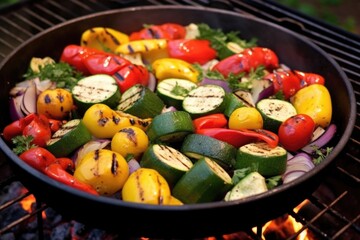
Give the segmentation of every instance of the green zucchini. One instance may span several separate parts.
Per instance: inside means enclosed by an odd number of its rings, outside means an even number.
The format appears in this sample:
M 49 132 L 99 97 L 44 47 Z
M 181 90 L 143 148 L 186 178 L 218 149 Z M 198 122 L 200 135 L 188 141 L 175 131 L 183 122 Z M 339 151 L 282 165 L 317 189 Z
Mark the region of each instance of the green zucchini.
M 153 92 L 147 87 L 140 84 L 136 84 L 128 89 L 123 93 L 121 97 L 120 102 L 116 108 L 116 110 L 122 111 L 141 118 L 152 118 L 160 114 L 165 106 L 164 102 Z
M 107 105 L 111 108 L 115 108 L 117 105 L 121 97 L 121 94 L 115 79 L 112 76 L 104 74 L 96 74 L 81 79 L 77 83 L 72 89 L 72 94 L 76 105 L 81 113 L 83 113 L 92 105 L 97 103 L 101 103 Z
M 235 161 L 237 150 L 235 147 L 230 144 L 205 135 L 197 134 L 190 134 L 186 136 L 182 144 L 180 151 L 190 158 L 199 159 L 203 157 L 207 157 L 216 162 L 223 168 L 226 170 L 232 169 L 235 163 Z
M 172 106 L 179 110 L 183 109 L 182 108 L 182 103 L 184 99 L 188 94 L 191 90 L 195 89 L 197 86 L 195 83 L 188 80 L 183 79 L 169 78 L 171 79 L 167 79 L 160 81 L 157 85 L 156 92 L 157 94 L 163 101 L 167 106 Z
M 151 168 L 157 170 L 167 181 L 170 187 L 173 187 L 178 180 L 179 180 L 181 176 L 185 174 L 193 165 L 192 161 L 186 156 L 179 151 L 172 147 L 161 144 L 153 144 L 147 148 L 142 157 L 140 163 L 140 167 Z
M 233 93 L 228 93 L 226 99 L 224 113 L 227 117 L 230 117 L 231 113 L 236 109 L 240 107 L 248 106 L 243 102 L 245 101 L 242 100 L 237 96 Z
M 182 202 L 187 204 L 198 203 L 212 202 L 213 201 L 222 199 L 225 195 L 233 186 L 231 177 L 229 175 L 223 168 L 214 161 L 207 158 L 202 158 L 194 163 L 193 167 L 186 172 L 177 182 L 174 187 L 172 191 L 173 196 L 178 199 Z
M 282 122 L 283 122 L 287 119 L 297 114 L 295 107 L 289 102 L 284 100 L 276 99 L 261 99 L 256 105 L 256 107 L 261 114 L 263 119 L 263 128 L 272 132 L 277 133 L 280 126 Z
M 198 117 L 209 114 L 223 112 L 225 108 L 225 101 L 226 93 L 224 89 L 220 86 L 214 85 L 208 84 L 210 85 L 203 85 L 196 88 L 190 91 L 183 101 L 182 105 L 183 109 L 191 114 L 193 118 Z
M 92 135 L 83 123 L 81 119 L 73 119 L 62 125 L 60 129 L 55 132 L 52 137 L 48 142 L 47 140 L 46 149 L 49 150 L 55 157 L 63 157 L 67 156 L 75 150 L 81 146 L 88 142 L 92 139 Z
M 229 201 L 236 200 L 251 196 L 262 193 L 267 191 L 266 179 L 260 174 L 257 172 L 251 172 L 238 182 L 226 195 L 224 199 L 225 201 Z
M 150 142 L 154 143 L 155 142 L 168 142 L 166 143 L 174 142 L 178 142 L 182 140 L 189 134 L 194 132 L 194 126 L 190 114 L 184 111 L 172 111 L 168 112 L 165 112 L 158 115 L 153 118 L 151 122 L 146 131 L 149 138 Z
M 262 175 L 268 177 L 273 176 L 280 175 L 284 173 L 286 169 L 287 155 L 287 151 L 283 148 L 279 146 L 272 148 L 266 143 L 262 142 L 257 142 L 255 143 L 250 143 L 240 147 L 237 152 L 236 158 L 235 169 L 248 168 L 254 169 Z

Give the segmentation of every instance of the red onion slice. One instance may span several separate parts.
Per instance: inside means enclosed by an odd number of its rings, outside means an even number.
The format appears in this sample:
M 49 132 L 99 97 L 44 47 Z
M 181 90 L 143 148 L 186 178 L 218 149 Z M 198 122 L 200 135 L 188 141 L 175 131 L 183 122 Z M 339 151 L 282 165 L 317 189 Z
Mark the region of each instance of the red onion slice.
M 286 170 L 282 177 L 283 183 L 285 184 L 294 180 L 298 178 L 313 169 L 315 166 L 312 160 L 311 156 L 305 153 L 299 153 L 287 161 L 287 165 Z
M 26 89 L 23 96 L 21 105 L 20 106 L 21 111 L 24 116 L 28 115 L 28 114 L 36 112 L 37 91 L 37 90 L 34 82 L 31 82 L 31 83 Z
M 129 170 L 129 174 L 133 173 L 135 171 L 140 168 L 140 165 L 138 161 L 134 158 L 130 159 L 128 162 Z
M 335 124 L 330 124 L 326 129 L 324 133 L 319 137 L 315 140 L 309 144 L 302 148 L 302 152 L 303 151 L 309 154 L 313 154 L 315 151 L 315 150 L 320 148 L 324 146 L 332 139 L 336 132 L 337 128 Z
M 72 159 L 76 167 L 76 164 L 77 166 L 79 160 L 83 158 L 88 152 L 95 150 L 102 149 L 108 146 L 111 142 L 111 140 L 107 139 L 95 139 L 97 140 L 92 140 L 85 144 L 77 150 L 74 154 L 71 159 Z
M 156 88 L 156 79 L 154 75 L 155 74 L 149 73 L 149 77 L 148 86 L 149 89 L 154 92 Z

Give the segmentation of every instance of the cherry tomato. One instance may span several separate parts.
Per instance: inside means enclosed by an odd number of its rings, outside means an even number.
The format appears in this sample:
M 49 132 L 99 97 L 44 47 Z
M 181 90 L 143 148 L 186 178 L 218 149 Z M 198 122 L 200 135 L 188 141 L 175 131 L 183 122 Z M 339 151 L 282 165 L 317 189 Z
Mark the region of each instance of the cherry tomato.
M 25 136 L 33 136 L 33 138 L 32 143 L 40 147 L 42 147 L 46 146 L 46 142 L 50 139 L 52 134 L 51 131 L 48 119 L 45 115 L 41 114 L 40 114 L 32 120 L 28 125 L 24 127 L 22 134 Z
M 273 73 L 269 74 L 266 78 L 271 80 L 273 83 L 274 89 L 274 93 L 280 92 L 281 91 L 286 99 L 288 99 L 292 96 L 299 90 L 305 86 L 306 86 L 306 83 L 304 82 L 296 75 L 291 71 L 278 70 L 280 71 L 275 70 Z
M 34 168 L 41 172 L 45 172 L 46 167 L 56 162 L 56 159 L 54 155 L 46 149 L 41 147 L 34 147 L 20 154 L 19 158 Z
M 298 114 L 289 118 L 282 123 L 279 128 L 278 133 L 279 139 L 279 143 L 287 150 L 292 151 L 296 151 L 307 145 L 310 141 L 312 137 L 313 132 L 315 128 L 315 123 L 313 119 L 309 115 L 303 114 Z
M 325 84 L 325 80 L 324 77 L 318 74 L 314 73 L 303 72 L 295 70 L 294 73 L 303 81 L 308 85 L 315 84 L 319 84 L 323 85 Z
M 174 23 L 165 23 L 160 26 L 162 29 L 170 35 L 170 39 L 181 39 L 185 38 L 186 34 L 186 30 L 184 26 Z
M 188 62 L 192 64 L 193 63 L 205 64 L 207 62 L 215 58 L 217 53 L 210 45 L 210 43 L 208 40 L 190 39 L 179 39 L 177 40 L 172 40 L 168 42 L 168 52 L 170 57 L 180 59 Z

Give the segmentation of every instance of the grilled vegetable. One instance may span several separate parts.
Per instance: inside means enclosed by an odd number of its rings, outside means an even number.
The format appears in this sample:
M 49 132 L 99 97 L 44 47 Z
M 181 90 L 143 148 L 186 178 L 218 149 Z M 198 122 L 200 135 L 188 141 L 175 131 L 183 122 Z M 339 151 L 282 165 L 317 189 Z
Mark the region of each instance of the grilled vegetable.
M 189 63 L 183 60 L 174 58 L 162 58 L 155 61 L 151 65 L 155 76 L 158 81 L 161 81 L 165 79 L 172 78 L 176 78 L 185 79 L 195 83 L 199 82 L 198 81 L 199 72 Z
M 118 112 L 112 109 L 108 106 L 104 104 L 94 104 L 84 113 L 83 120 L 84 124 L 94 137 L 101 138 L 111 138 L 122 128 L 134 125 L 136 122 L 132 122 L 131 118 L 126 117 L 122 117 Z
M 257 110 L 260 112 L 263 119 L 263 128 L 271 131 L 275 133 L 277 133 L 280 125 L 283 122 L 287 119 L 297 114 L 297 112 L 294 106 L 289 102 L 284 100 L 276 99 L 261 99 L 256 105 Z
M 156 92 L 157 94 L 163 101 L 167 106 L 172 106 L 179 110 L 183 109 L 182 108 L 182 103 L 184 99 L 188 94 L 191 90 L 195 89 L 197 86 L 196 84 L 188 80 L 182 79 L 172 78 L 168 78 L 170 79 L 165 79 L 158 83 L 156 88 Z
M 151 123 L 146 132 L 151 142 L 178 142 L 184 139 L 186 135 L 194 132 L 194 128 L 191 117 L 187 112 L 183 111 L 172 111 L 166 112 L 161 114 L 154 117 Z
M 174 197 L 178 199 L 182 202 L 187 204 L 196 203 L 200 203 L 209 202 L 223 198 L 226 192 L 232 187 L 232 183 L 231 178 L 227 172 L 219 165 L 214 161 L 207 158 L 200 158 L 193 166 L 193 167 L 182 176 L 175 185 L 172 191 Z
M 260 113 L 256 108 L 252 107 L 240 107 L 233 111 L 229 118 L 228 127 L 231 129 L 262 129 L 263 127 L 263 119 Z
M 68 155 L 76 149 L 86 143 L 90 141 L 92 137 L 91 134 L 84 124 L 82 120 L 78 119 L 73 119 L 62 125 L 60 129 L 53 134 L 51 138 L 46 144 L 46 148 L 53 154 L 57 157 L 63 157 Z
M 267 144 L 262 142 L 255 143 L 250 143 L 243 146 L 239 148 L 236 157 L 235 169 L 239 169 L 244 168 L 248 168 L 254 169 L 262 175 L 267 177 L 270 176 L 280 175 L 284 173 L 286 169 L 287 151 L 283 148 L 279 146 L 272 148 Z
M 226 170 L 231 169 L 234 165 L 235 158 L 236 154 L 236 148 L 230 144 L 225 142 L 205 135 L 195 134 L 189 134 L 184 140 L 181 147 L 181 152 L 191 158 L 198 159 L 203 158 L 201 157 L 206 157 L 217 162 L 220 166 Z
M 178 180 L 179 180 L 181 176 L 185 174 L 193 165 L 192 161 L 186 156 L 174 148 L 172 147 L 161 144 L 154 144 L 148 147 L 143 155 L 140 162 L 140 166 L 146 168 L 151 168 L 157 170 L 166 180 L 170 187 L 173 187 Z
M 74 177 L 80 181 L 90 185 L 101 195 L 109 196 L 113 194 L 122 189 L 129 175 L 129 168 L 125 159 L 120 154 L 110 150 L 106 149 L 101 149 L 97 150 L 91 151 L 84 156 L 77 165 L 74 173 Z
M 83 46 L 100 50 L 107 52 L 114 52 L 116 48 L 120 45 L 128 42 L 129 41 L 129 37 L 128 35 L 111 28 L 99 27 L 96 27 L 89 29 L 82 33 L 81 40 L 80 39 L 81 46 Z
M 120 129 L 112 138 L 111 143 L 111 150 L 112 150 L 122 155 L 125 159 L 128 155 L 132 155 L 134 158 L 138 158 L 146 149 L 148 147 L 149 141 L 148 137 L 145 132 L 141 129 L 137 127 L 133 126 L 128 126 L 130 127 L 125 127 Z
M 182 106 L 184 110 L 190 113 L 194 118 L 202 116 L 207 114 L 218 113 L 223 112 L 225 105 L 225 101 L 226 93 L 223 88 L 216 85 L 203 85 L 196 88 L 190 91 L 186 97 L 184 98 Z
M 122 197 L 123 201 L 151 204 L 162 205 L 168 205 L 171 203 L 172 199 L 170 188 L 164 177 L 161 176 L 156 170 L 148 168 L 140 168 L 132 173 L 126 181 L 123 187 L 122 192 Z
M 140 84 L 136 84 L 123 93 L 121 97 L 120 102 L 117 107 L 117 110 L 123 111 L 141 118 L 152 118 L 161 113 L 165 105 L 161 99 L 153 92 L 148 88 Z
M 109 75 L 101 74 L 96 74 L 82 79 L 78 82 L 72 90 L 73 97 L 76 105 L 81 113 L 83 113 L 92 105 L 97 103 L 101 103 L 107 105 L 111 108 L 116 107 L 120 99 L 121 95 L 115 79 Z
M 69 117 L 70 113 L 73 109 L 74 105 L 72 94 L 67 90 L 60 88 L 50 89 L 44 91 L 38 96 L 37 101 L 37 114 L 43 114 L 49 118 L 53 119 L 57 119 L 61 120 Z
M 251 172 L 238 182 L 226 195 L 224 199 L 225 201 L 229 201 L 236 200 L 251 196 L 265 192 L 268 190 L 267 187 L 265 178 L 257 172 Z
M 316 125 L 325 128 L 331 123 L 332 113 L 332 104 L 330 94 L 328 90 L 324 85 L 318 84 L 313 84 L 299 90 L 294 96 L 291 101 L 295 108 L 298 114 L 306 114 L 313 118 Z

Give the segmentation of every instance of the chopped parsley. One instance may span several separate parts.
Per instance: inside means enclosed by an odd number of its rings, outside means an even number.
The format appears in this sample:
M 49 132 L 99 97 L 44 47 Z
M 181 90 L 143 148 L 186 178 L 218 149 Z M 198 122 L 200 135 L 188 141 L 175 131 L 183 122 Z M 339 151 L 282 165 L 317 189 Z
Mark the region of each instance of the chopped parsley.
M 24 73 L 25 80 L 26 79 L 33 79 L 38 77 L 40 80 L 44 80 L 48 79 L 56 83 L 57 87 L 62 88 L 72 89 L 72 88 L 82 76 L 82 73 L 81 73 L 77 71 L 71 66 L 68 63 L 61 62 L 57 63 L 47 64 L 42 67 L 39 68 L 40 71 L 38 73 L 33 71 L 30 67 L 25 75 Z
M 197 24 L 197 25 L 200 35 L 197 39 L 205 39 L 210 41 L 211 45 L 211 47 L 215 49 L 217 52 L 217 56 L 220 60 L 230 56 L 234 54 L 235 53 L 228 48 L 228 43 L 234 43 L 238 44 L 241 48 L 248 48 L 256 46 L 256 39 L 252 39 L 249 41 L 242 39 L 238 36 L 239 32 L 235 31 L 231 31 L 227 33 L 225 33 L 220 29 L 215 29 L 208 27 L 210 26 L 204 23 L 199 23 L 201 24 Z
M 12 138 L 12 143 L 16 146 L 12 149 L 15 154 L 19 155 L 24 152 L 30 149 L 31 148 L 36 147 L 36 145 L 32 144 L 33 136 L 29 136 L 19 135 Z

